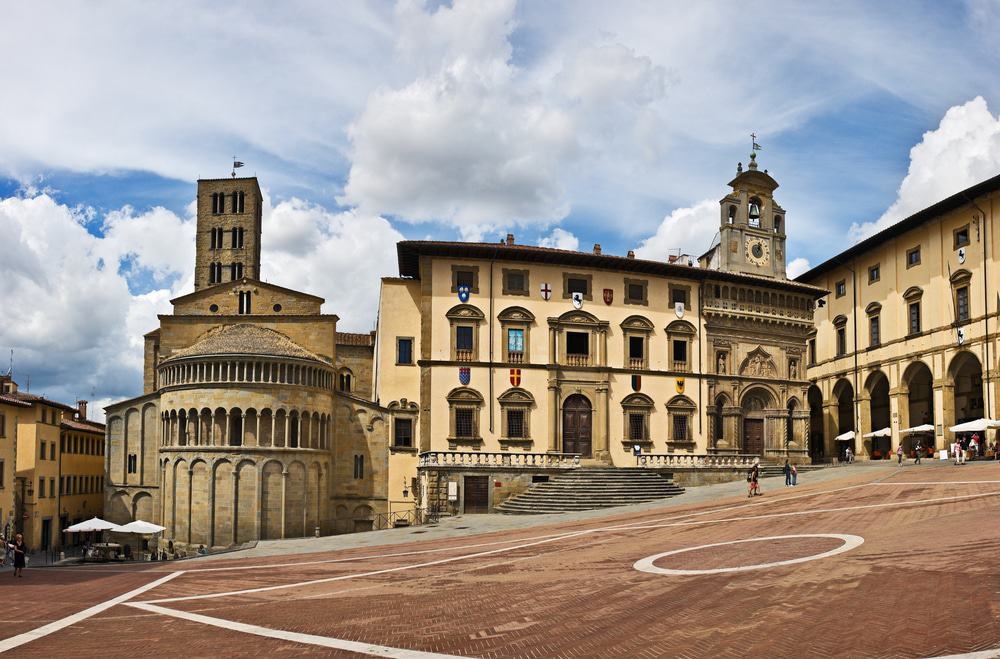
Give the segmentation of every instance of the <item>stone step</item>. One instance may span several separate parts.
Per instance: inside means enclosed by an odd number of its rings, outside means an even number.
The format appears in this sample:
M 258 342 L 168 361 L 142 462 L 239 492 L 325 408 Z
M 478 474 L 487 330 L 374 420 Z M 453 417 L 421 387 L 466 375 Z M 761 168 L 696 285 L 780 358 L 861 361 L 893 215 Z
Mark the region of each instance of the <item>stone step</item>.
M 555 475 L 549 481 L 536 484 L 530 489 L 505 501 L 496 508 L 501 512 L 512 514 L 540 514 L 604 508 L 659 500 L 680 494 L 685 490 L 653 470 L 629 468 L 586 467 Z

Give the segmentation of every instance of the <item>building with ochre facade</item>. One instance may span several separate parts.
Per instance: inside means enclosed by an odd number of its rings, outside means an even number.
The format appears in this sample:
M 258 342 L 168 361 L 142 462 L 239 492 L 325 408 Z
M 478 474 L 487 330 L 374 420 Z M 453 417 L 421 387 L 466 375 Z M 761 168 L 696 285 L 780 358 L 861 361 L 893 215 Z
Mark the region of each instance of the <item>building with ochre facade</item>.
M 143 395 L 107 407 L 106 514 L 114 523 L 142 519 L 165 525 L 164 539 L 180 546 L 225 547 L 259 539 L 296 537 L 368 529 L 386 508 L 388 412 L 370 400 L 373 346 L 369 335 L 338 334 L 337 316 L 321 313 L 322 298 L 260 281 L 261 212 L 262 196 L 255 177 L 198 181 L 195 291 L 172 300 L 173 314 L 159 315 L 160 327 L 145 336 Z

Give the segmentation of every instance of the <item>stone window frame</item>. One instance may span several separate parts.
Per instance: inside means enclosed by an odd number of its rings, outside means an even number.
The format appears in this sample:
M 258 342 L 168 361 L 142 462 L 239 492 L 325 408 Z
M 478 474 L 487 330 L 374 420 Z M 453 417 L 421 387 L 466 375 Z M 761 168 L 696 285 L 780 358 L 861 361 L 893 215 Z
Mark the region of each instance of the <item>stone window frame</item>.
M 470 387 L 457 387 L 449 392 L 446 397 L 449 407 L 449 425 L 448 440 L 450 445 L 455 446 L 462 444 L 481 444 L 483 440 L 480 430 L 481 426 L 480 421 L 481 412 L 484 405 L 484 398 L 478 391 Z M 472 409 L 472 420 L 473 426 L 471 437 L 457 437 L 456 432 L 456 412 L 460 409 Z
M 503 309 L 497 316 L 501 329 L 501 357 L 503 363 L 512 364 L 525 364 L 530 363 L 530 334 L 531 326 L 535 321 L 535 316 L 524 307 L 513 306 Z M 522 354 L 521 361 L 511 361 L 508 349 L 508 329 L 522 329 L 524 333 L 524 349 Z
M 500 406 L 501 418 L 500 436 L 499 441 L 502 447 L 507 446 L 519 446 L 530 447 L 534 440 L 531 433 L 531 411 L 536 404 L 533 396 L 529 391 L 521 387 L 511 387 L 498 396 L 497 400 Z M 524 437 L 509 437 L 508 413 L 513 410 L 523 411 L 524 415 L 523 429 Z
M 869 347 L 874 348 L 882 345 L 881 328 L 880 317 L 882 309 L 882 305 L 877 302 L 872 302 L 865 309 L 866 315 L 868 319 L 869 339 Z M 873 341 L 872 333 L 873 319 L 877 327 L 877 340 Z
M 683 320 L 674 320 L 664 329 L 667 336 L 667 355 L 669 370 L 679 372 L 688 373 L 692 372 L 693 352 L 694 337 L 696 336 L 697 332 L 695 328 L 690 322 Z M 681 368 L 677 368 L 677 360 L 675 360 L 674 345 L 674 340 L 683 341 L 687 344 L 686 353 L 687 358 L 685 367 Z
M 473 275 L 473 283 L 470 294 L 479 294 L 479 265 L 471 265 L 451 264 L 451 293 L 458 293 L 457 273 L 463 271 L 470 271 Z
M 846 330 L 847 318 L 845 315 L 841 314 L 834 318 L 833 323 L 835 330 L 835 353 L 836 357 L 841 357 L 847 354 L 847 339 Z M 840 333 L 843 332 L 843 344 L 841 347 Z
M 581 279 L 587 281 L 587 291 L 583 298 L 586 301 L 593 301 L 593 275 L 587 274 L 568 272 L 562 272 L 563 281 L 562 294 L 563 299 L 571 299 L 572 295 L 569 290 L 568 283 L 569 279 Z
M 460 304 L 453 307 L 446 313 L 446 317 L 449 321 L 450 327 L 450 359 L 454 361 L 471 362 L 479 361 L 479 349 L 480 345 L 479 336 L 480 325 L 485 321 L 485 316 L 481 310 L 470 304 Z M 468 359 L 460 359 L 457 347 L 457 329 L 459 327 L 472 327 L 472 337 L 473 343 L 471 354 Z
M 868 267 L 868 284 L 870 285 L 878 282 L 881 280 L 880 275 L 880 263 L 877 263 Z
M 908 269 L 912 267 L 915 267 L 921 264 L 921 245 L 917 245 L 907 250 L 906 251 L 906 268 Z M 911 263 L 911 255 L 916 254 L 916 261 Z
M 681 394 L 677 394 L 665 404 L 668 414 L 668 444 L 673 445 L 683 445 L 691 447 L 695 444 L 693 429 L 693 419 L 698 407 L 688 396 Z M 687 437 L 682 439 L 676 438 L 674 432 L 675 428 L 674 419 L 678 416 L 682 416 L 687 417 L 686 424 Z
M 637 444 L 646 449 L 652 446 L 653 442 L 651 432 L 651 416 L 655 409 L 655 402 L 646 394 L 635 392 L 622 399 L 621 403 L 623 419 L 622 438 L 622 444 L 627 447 Z M 644 418 L 643 439 L 630 439 L 631 423 L 631 416 L 635 414 L 641 414 Z
M 623 367 L 632 370 L 650 370 L 650 337 L 656 328 L 649 319 L 639 315 L 631 315 L 622 321 L 620 325 L 623 345 Z M 643 338 L 643 356 L 640 364 L 632 365 L 630 353 L 630 339 L 637 336 Z
M 624 278 L 624 287 L 623 298 L 624 304 L 631 305 L 649 306 L 648 297 L 649 283 L 647 279 L 642 279 Z M 630 287 L 634 285 L 642 286 L 642 295 L 640 299 L 631 298 L 629 294 Z
M 961 226 L 953 229 L 953 249 L 957 250 L 957 249 L 967 246 L 971 244 L 970 227 L 969 222 Z M 965 238 L 964 242 L 960 242 L 959 236 L 964 232 Z
M 529 270 L 525 269 L 502 268 L 502 294 L 506 296 L 529 296 L 530 287 Z M 522 275 L 524 283 L 524 289 L 520 291 L 516 291 L 512 289 L 508 288 L 508 274 L 518 274 Z
M 410 452 L 415 453 L 419 451 L 418 428 L 419 406 L 414 402 L 403 398 L 398 401 L 393 401 L 386 407 L 392 414 L 393 422 L 390 427 L 390 431 L 391 435 L 389 448 L 391 452 Z M 398 419 L 409 419 L 411 422 L 411 439 L 412 445 L 408 447 L 398 445 L 396 437 L 396 426 L 395 421 Z
M 906 302 L 905 308 L 906 318 L 905 323 L 907 337 L 913 337 L 922 334 L 922 300 L 923 290 L 916 286 L 912 286 L 904 292 L 903 297 Z M 915 332 L 911 324 L 912 314 L 912 308 L 916 305 L 917 313 L 917 327 Z
M 415 366 L 414 353 L 415 339 L 411 336 L 396 336 L 396 349 L 395 366 Z M 401 340 L 408 340 L 410 343 L 410 362 L 399 362 L 400 352 L 399 348 Z
M 835 297 L 840 298 L 846 296 L 846 278 L 840 280 L 835 283 Z
M 592 314 L 586 311 L 574 309 L 565 313 L 558 317 L 548 319 L 549 328 L 557 333 L 557 353 L 554 357 L 556 363 L 569 366 L 579 366 L 569 364 L 566 350 L 567 344 L 566 336 L 568 332 L 586 333 L 589 337 L 588 346 L 588 363 L 584 366 L 605 366 L 607 361 L 606 346 L 606 338 L 610 322 L 600 320 Z
M 950 277 L 951 292 L 955 314 L 954 325 L 960 325 L 970 323 L 972 318 L 971 309 L 972 300 L 971 293 L 971 285 L 972 273 L 968 270 L 963 268 L 954 272 Z M 966 318 L 959 318 L 959 308 L 958 293 L 963 287 L 966 291 Z
M 684 295 L 684 308 L 686 312 L 692 308 L 691 296 L 692 292 L 692 287 L 689 285 L 674 284 L 668 284 L 668 294 L 669 308 L 673 310 L 675 304 L 673 300 L 674 295 L 674 291 L 682 291 Z

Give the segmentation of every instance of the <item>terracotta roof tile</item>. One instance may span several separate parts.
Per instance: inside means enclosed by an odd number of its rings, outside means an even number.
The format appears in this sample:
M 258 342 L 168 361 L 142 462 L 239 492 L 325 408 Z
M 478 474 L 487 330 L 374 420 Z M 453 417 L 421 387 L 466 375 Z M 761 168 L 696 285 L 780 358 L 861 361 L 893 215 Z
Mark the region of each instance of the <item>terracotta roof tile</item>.
M 105 429 L 105 425 L 91 420 L 81 421 L 74 419 L 64 420 L 61 423 L 61 427 L 72 430 L 96 433 L 103 433 Z
M 242 324 L 228 325 L 212 330 L 191 346 L 174 352 L 164 363 L 186 357 L 220 355 L 245 355 L 285 357 L 312 360 L 326 363 L 323 359 L 295 343 L 286 336 L 276 331 L 255 325 L 243 323 Z
M 336 339 L 336 343 L 340 345 L 373 346 L 375 337 L 374 332 L 370 333 L 355 333 L 337 332 Z

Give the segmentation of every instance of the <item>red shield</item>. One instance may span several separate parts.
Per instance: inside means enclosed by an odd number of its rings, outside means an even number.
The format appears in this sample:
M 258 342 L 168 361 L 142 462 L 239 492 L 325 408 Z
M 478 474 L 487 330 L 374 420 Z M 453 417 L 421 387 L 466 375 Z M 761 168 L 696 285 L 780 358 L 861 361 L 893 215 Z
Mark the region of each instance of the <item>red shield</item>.
M 611 305 L 613 301 L 613 289 L 605 288 L 603 291 L 603 300 L 607 305 Z
M 520 385 L 521 381 L 521 368 L 511 368 L 510 371 L 510 382 L 512 386 L 516 387 Z

